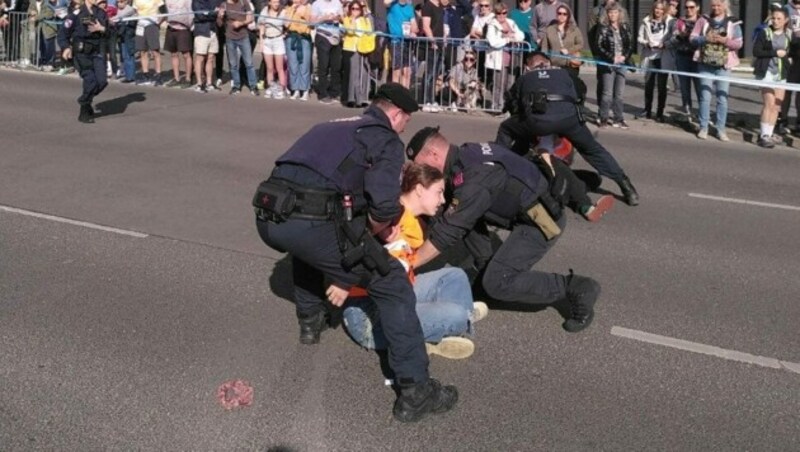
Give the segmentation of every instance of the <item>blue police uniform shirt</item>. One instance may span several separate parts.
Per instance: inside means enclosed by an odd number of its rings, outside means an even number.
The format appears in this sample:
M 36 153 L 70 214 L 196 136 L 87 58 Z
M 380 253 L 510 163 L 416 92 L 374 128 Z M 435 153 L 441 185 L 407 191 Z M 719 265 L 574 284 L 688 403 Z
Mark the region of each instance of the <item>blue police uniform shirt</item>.
M 83 41 L 95 44 L 100 44 L 101 39 L 104 37 L 104 33 L 96 32 L 90 32 L 88 28 L 88 23 L 83 23 L 89 21 L 98 23 L 104 27 L 108 26 L 107 14 L 97 6 L 92 6 L 90 10 L 83 3 L 79 8 L 71 10 L 68 14 L 58 36 L 59 47 L 63 49 L 69 47 L 71 42 L 76 42 Z M 99 45 L 95 53 L 100 51 Z
M 521 99 L 538 90 L 544 90 L 551 95 L 560 95 L 578 101 L 577 91 L 573 81 L 565 69 L 550 67 L 551 68 L 535 69 L 525 73 L 514 83 L 510 91 L 515 99 Z M 559 101 L 560 102 L 548 102 L 547 113 L 539 115 L 534 113 L 530 115 L 538 119 L 557 121 L 577 115 L 577 109 L 575 103 Z
M 478 222 L 493 213 L 505 210 L 506 220 L 512 224 L 516 216 L 535 203 L 539 196 L 547 190 L 547 182 L 537 167 L 529 161 L 503 146 L 495 143 L 467 143 L 460 147 L 451 146 L 445 165 L 445 171 L 447 183 L 447 208 L 430 229 L 429 238 L 432 244 L 439 250 L 445 250 L 460 240 L 475 227 Z M 516 200 L 503 199 L 507 194 L 507 185 L 512 178 L 517 179 L 525 187 L 518 195 Z M 513 212 L 508 211 L 509 201 Z
M 366 207 L 371 217 L 378 222 L 389 221 L 399 216 L 402 211 L 399 203 L 400 191 L 400 177 L 405 160 L 404 146 L 398 135 L 391 127 L 389 119 L 381 109 L 373 106 L 367 109 L 362 116 L 333 121 L 318 125 L 302 137 L 282 156 L 276 162 L 277 166 L 272 174 L 310 188 L 334 189 L 354 193 L 357 208 Z M 291 166 L 301 166 L 309 169 L 325 179 L 324 184 L 303 176 Z M 346 174 L 339 174 L 336 170 L 346 158 L 352 162 Z M 342 138 L 341 133 L 350 135 Z M 341 139 L 333 139 L 335 134 Z

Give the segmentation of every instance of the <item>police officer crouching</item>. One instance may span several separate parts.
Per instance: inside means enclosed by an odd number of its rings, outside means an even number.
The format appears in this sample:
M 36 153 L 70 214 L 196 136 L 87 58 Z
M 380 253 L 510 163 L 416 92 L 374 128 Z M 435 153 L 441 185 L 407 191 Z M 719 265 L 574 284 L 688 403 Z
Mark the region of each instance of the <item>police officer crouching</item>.
M 535 163 L 496 143 L 466 143 L 460 146 L 451 145 L 437 128 L 427 127 L 417 132 L 409 142 L 406 155 L 416 163 L 433 166 L 445 173 L 447 206 L 442 216 L 429 229 L 425 243 L 417 250 L 416 265 L 422 266 L 462 239 L 474 260 L 474 268 L 465 269 L 469 275 L 483 275 L 480 281 L 485 292 L 495 300 L 540 305 L 550 305 L 563 300 L 569 302 L 570 314 L 562 326 L 567 332 L 579 332 L 588 327 L 593 320 L 595 303 L 600 293 L 600 285 L 593 279 L 573 274 L 565 275 L 537 271 L 532 268 L 555 244 L 566 224 L 566 217 L 562 214 L 568 189 L 563 178 L 556 184 L 551 184 Z M 497 226 L 510 231 L 509 238 L 494 252 L 488 226 Z
M 300 343 L 315 344 L 326 326 L 324 288 L 331 283 L 347 289 L 355 284 L 365 288 L 376 305 L 389 347 L 389 362 L 401 393 L 394 406 L 394 417 L 403 422 L 415 421 L 430 413 L 440 413 L 450 410 L 459 399 L 455 386 L 443 386 L 428 375 L 429 362 L 422 331 L 415 309 L 416 299 L 405 270 L 398 259 L 392 259 L 377 240 L 392 230 L 391 226 L 403 214 L 399 202 L 401 173 L 404 162 L 404 147 L 399 135 L 418 106 L 410 92 L 400 84 L 388 83 L 379 88 L 371 105 L 361 116 L 318 124 L 295 142 L 289 150 L 278 159 L 270 177 L 260 185 L 254 198 L 257 228 L 263 241 L 272 248 L 292 255 L 294 298 L 300 326 Z
M 533 69 L 520 76 L 509 91 L 505 109 L 511 113 L 511 117 L 502 122 L 498 130 L 496 141 L 522 155 L 529 153 L 532 136 L 558 135 L 568 138 L 578 152 L 603 176 L 609 177 L 617 183 L 627 204 L 634 206 L 639 204 L 639 196 L 627 175 L 614 158 L 595 138 L 586 126 L 579 106 L 580 100 L 573 80 L 566 70 L 550 66 L 550 59 L 542 52 L 534 52 L 531 56 Z
M 108 24 L 107 14 L 96 5 L 96 0 L 85 0 L 80 6 L 69 13 L 59 31 L 58 38 L 58 43 L 62 51 L 62 59 L 67 60 L 74 59 L 74 65 L 83 81 L 83 91 L 78 100 L 80 107 L 79 121 L 83 123 L 94 123 L 94 111 L 91 104 L 93 100 L 107 85 L 105 37 Z

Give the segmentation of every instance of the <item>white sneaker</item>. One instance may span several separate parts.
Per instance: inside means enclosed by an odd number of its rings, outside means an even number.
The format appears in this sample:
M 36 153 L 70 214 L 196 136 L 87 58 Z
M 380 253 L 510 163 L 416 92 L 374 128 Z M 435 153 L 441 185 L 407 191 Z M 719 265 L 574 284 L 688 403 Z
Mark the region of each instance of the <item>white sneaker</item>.
M 309 99 L 309 91 L 304 91 L 302 95 L 300 96 L 299 100 L 302 101 L 308 101 Z
M 223 83 L 221 78 L 218 78 L 216 81 L 216 82 L 215 86 L 221 89 L 223 85 Z
M 272 90 L 268 89 L 266 89 L 265 88 L 263 97 L 266 98 L 271 98 L 273 97 L 273 93 Z
M 296 100 L 298 99 L 300 95 L 300 91 L 298 90 L 296 90 L 291 94 L 290 99 L 292 100 Z
M 424 112 L 432 112 L 432 105 L 429 103 L 425 103 L 422 108 L 421 110 Z
M 432 105 L 431 103 L 430 112 L 435 113 L 437 113 L 441 111 L 441 109 L 438 103 L 434 102 Z
M 452 336 L 454 337 L 444 337 L 438 344 L 426 343 L 426 350 L 429 355 L 438 355 L 450 359 L 464 359 L 470 357 L 474 352 L 474 343 L 468 338 Z
M 458 108 L 456 103 L 454 101 L 450 106 L 450 111 L 453 112 L 458 112 Z
M 279 87 L 273 94 L 273 98 L 276 99 L 284 99 L 285 97 L 284 91 L 283 89 Z
M 479 321 L 487 317 L 489 313 L 489 309 L 485 302 L 478 301 L 473 302 L 473 309 L 469 317 L 471 322 L 474 323 Z
M 698 132 L 697 137 L 698 139 L 705 140 L 708 138 L 708 130 L 706 129 L 702 129 Z
M 718 135 L 718 139 L 723 142 L 727 142 L 731 140 L 730 139 L 726 133 L 727 132 L 719 132 Z

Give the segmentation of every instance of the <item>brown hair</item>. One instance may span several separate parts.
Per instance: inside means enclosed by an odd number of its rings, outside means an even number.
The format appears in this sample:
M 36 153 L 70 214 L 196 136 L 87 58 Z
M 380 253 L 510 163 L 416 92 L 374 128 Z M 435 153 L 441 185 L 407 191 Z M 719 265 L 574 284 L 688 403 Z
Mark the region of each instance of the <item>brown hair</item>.
M 402 176 L 401 189 L 401 193 L 410 193 L 419 184 L 428 189 L 432 184 L 444 179 L 443 173 L 439 170 L 431 166 L 424 164 L 418 164 L 409 162 L 404 165 Z

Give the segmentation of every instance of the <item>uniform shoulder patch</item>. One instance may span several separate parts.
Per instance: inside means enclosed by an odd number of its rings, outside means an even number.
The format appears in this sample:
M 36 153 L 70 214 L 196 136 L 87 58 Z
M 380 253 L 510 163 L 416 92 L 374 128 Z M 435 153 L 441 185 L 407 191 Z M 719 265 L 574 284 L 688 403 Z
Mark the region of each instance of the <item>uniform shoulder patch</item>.
M 464 176 L 463 172 L 459 172 L 454 175 L 453 180 L 453 184 L 456 188 L 457 187 L 461 186 L 464 182 Z M 457 199 L 452 200 L 456 203 L 457 203 Z

